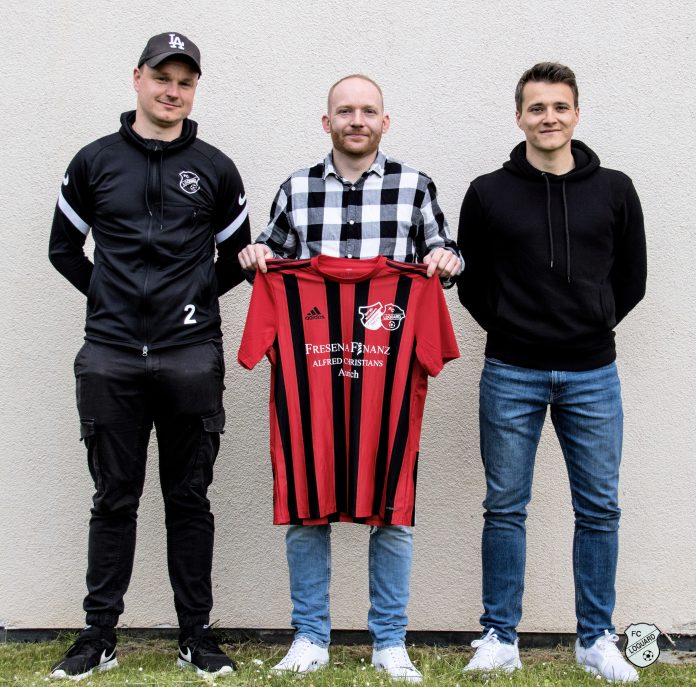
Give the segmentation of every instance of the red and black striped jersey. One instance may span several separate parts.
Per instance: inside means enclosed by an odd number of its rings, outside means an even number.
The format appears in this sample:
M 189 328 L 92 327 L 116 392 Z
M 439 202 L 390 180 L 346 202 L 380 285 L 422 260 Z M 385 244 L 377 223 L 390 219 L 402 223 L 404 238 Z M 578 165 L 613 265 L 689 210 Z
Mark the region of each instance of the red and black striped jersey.
M 266 353 L 271 363 L 270 428 L 274 489 L 274 524 L 316 524 L 338 520 L 378 524 L 413 525 L 418 453 L 428 375 L 436 376 L 446 362 L 460 356 L 439 279 L 426 277 L 426 266 L 392 261 L 382 256 L 360 261 L 319 255 L 307 260 L 269 260 L 267 273 L 257 272 L 238 359 L 240 364 L 251 370 Z

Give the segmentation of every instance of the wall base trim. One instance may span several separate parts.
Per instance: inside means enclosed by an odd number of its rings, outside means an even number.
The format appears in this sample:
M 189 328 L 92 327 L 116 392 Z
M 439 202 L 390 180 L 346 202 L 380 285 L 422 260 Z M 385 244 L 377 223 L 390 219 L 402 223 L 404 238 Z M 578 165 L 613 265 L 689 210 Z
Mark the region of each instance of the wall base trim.
M 225 628 L 216 627 L 216 633 L 221 642 L 236 643 L 253 641 L 265 644 L 291 644 L 293 631 L 289 629 Z M 467 646 L 480 636 L 480 632 L 466 631 L 438 631 L 416 630 L 407 632 L 407 644 L 430 646 Z M 61 635 L 78 632 L 80 628 L 68 628 L 54 629 L 30 628 L 14 629 L 0 626 L 0 643 L 15 642 L 40 642 L 53 640 Z M 566 646 L 573 646 L 575 641 L 575 633 L 521 632 L 519 641 L 521 649 L 538 648 L 551 648 L 559 645 Z M 119 635 L 132 639 L 168 639 L 175 640 L 178 636 L 178 627 L 136 628 L 116 628 Z M 365 630 L 332 630 L 332 645 L 367 645 L 371 643 L 369 633 Z M 674 646 L 662 635 L 658 641 L 660 648 L 682 651 L 696 651 L 696 635 L 670 633 Z M 622 635 L 621 647 L 626 641 Z

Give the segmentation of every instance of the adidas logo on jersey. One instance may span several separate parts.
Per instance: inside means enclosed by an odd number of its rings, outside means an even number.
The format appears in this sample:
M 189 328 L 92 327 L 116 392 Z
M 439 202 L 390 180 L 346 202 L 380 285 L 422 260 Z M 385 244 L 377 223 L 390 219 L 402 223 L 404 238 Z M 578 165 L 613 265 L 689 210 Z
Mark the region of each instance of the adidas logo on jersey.
M 309 311 L 305 317 L 305 320 L 315 320 L 326 319 L 316 306 Z

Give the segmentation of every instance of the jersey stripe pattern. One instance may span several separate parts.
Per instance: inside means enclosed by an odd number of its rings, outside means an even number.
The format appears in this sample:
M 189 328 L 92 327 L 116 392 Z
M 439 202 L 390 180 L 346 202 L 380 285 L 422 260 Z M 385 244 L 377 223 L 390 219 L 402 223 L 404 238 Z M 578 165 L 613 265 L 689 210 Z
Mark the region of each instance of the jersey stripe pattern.
M 270 432 L 274 487 L 274 524 L 318 524 L 339 520 L 371 524 L 413 525 L 415 521 L 415 497 L 420 435 L 428 376 L 437 376 L 446 362 L 460 356 L 439 279 L 427 279 L 425 265 L 395 262 L 383 256 L 361 261 L 320 255 L 307 260 L 269 260 L 267 274 L 257 272 L 238 359 L 240 364 L 251 370 L 265 354 L 271 363 Z

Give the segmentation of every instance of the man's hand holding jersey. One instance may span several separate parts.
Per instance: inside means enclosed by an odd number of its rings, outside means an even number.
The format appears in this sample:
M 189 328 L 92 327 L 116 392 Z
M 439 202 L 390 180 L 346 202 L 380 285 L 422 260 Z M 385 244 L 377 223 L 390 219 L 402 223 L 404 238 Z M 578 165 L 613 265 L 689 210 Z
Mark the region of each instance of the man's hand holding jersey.
M 440 246 L 424 256 L 423 261 L 428 267 L 426 276 L 431 277 L 435 274 L 444 279 L 457 275 L 460 268 L 460 260 L 454 253 Z M 253 271 L 259 270 L 263 273 L 267 272 L 266 260 L 275 256 L 269 247 L 261 243 L 248 244 L 238 255 L 240 264 L 244 270 Z
M 243 270 L 254 271 L 259 270 L 263 273 L 267 272 L 266 260 L 274 257 L 273 253 L 269 247 L 261 243 L 254 243 L 246 246 L 238 255 L 239 261 Z
M 460 260 L 453 252 L 439 246 L 424 256 L 422 262 L 428 266 L 427 272 L 427 276 L 432 277 L 435 273 L 444 280 L 457 275 L 460 269 Z

